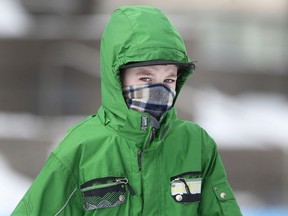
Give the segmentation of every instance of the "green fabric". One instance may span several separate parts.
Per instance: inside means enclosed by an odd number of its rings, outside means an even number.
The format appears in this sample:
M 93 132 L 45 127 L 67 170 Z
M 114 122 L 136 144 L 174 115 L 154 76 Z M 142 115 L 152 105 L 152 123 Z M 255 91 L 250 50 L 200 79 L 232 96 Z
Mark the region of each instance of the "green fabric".
M 89 117 L 69 130 L 66 136 L 58 147 L 54 150 L 40 173 L 12 214 L 13 215 L 127 215 L 172 215 L 226 215 L 237 216 L 241 213 L 229 184 L 215 143 L 207 133 L 200 127 L 190 122 L 177 119 L 175 107 L 168 111 L 161 120 L 159 129 L 155 131 L 155 137 L 151 136 L 153 119 L 147 114 L 130 110 L 126 106 L 122 93 L 118 67 L 127 63 L 159 59 L 172 60 L 185 63 L 190 61 L 187 56 L 183 41 L 164 14 L 155 8 L 144 7 L 122 7 L 114 12 L 103 34 L 101 42 L 101 57 L 102 105 L 97 114 Z M 127 178 L 129 182 L 126 188 L 127 199 L 121 204 L 112 203 L 114 207 L 91 210 L 85 210 L 80 186 L 91 180 L 112 176 Z M 195 202 L 184 204 L 177 201 L 171 196 L 171 177 L 188 172 L 201 172 L 202 184 L 201 200 Z M 193 71 L 185 71 L 177 81 L 177 95 L 188 77 Z M 139 152 L 141 152 L 141 165 L 139 168 Z M 133 188 L 135 195 L 128 188 Z M 94 201 L 99 202 L 98 196 Z M 200 180 L 198 173 L 196 179 Z

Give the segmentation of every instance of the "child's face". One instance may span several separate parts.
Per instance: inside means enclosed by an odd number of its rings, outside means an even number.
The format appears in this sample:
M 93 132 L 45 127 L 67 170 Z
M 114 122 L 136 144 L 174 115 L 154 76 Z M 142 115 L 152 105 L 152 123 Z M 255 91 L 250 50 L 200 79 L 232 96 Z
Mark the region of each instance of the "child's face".
M 124 87 L 134 85 L 153 84 L 157 83 L 161 83 L 166 85 L 171 88 L 175 89 L 176 87 L 177 73 L 177 67 L 174 65 L 156 65 L 152 66 L 147 66 L 131 68 L 125 69 L 125 70 L 121 72 L 121 78 L 122 84 Z

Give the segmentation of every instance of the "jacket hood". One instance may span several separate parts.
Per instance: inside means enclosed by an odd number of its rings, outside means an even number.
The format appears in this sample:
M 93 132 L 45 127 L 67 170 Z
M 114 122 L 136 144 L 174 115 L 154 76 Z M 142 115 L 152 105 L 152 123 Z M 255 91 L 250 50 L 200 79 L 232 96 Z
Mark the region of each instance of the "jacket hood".
M 126 65 L 142 62 L 157 62 L 159 65 L 163 60 L 163 64 L 178 63 L 184 65 L 190 63 L 183 40 L 172 24 L 162 12 L 155 8 L 147 6 L 125 6 L 114 11 L 102 35 L 100 50 L 101 78 L 101 86 L 102 102 L 104 109 L 125 120 L 129 111 L 122 94 L 122 87 L 120 77 L 120 68 Z M 188 76 L 192 73 L 192 68 L 184 68 L 181 72 L 181 76 L 177 79 L 176 98 Z

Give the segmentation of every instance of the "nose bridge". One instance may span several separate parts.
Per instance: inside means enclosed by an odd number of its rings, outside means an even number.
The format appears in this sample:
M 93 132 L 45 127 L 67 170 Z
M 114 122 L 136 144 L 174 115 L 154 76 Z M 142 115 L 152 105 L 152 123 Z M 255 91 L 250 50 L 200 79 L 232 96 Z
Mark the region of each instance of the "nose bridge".
M 160 77 L 156 77 L 158 78 L 155 78 L 153 83 L 156 84 L 156 83 L 160 83 L 164 84 L 164 80 Z
M 165 84 L 164 81 L 165 80 L 163 75 L 163 71 L 161 69 L 157 69 L 159 70 L 155 71 L 154 76 L 154 83 L 160 83 Z

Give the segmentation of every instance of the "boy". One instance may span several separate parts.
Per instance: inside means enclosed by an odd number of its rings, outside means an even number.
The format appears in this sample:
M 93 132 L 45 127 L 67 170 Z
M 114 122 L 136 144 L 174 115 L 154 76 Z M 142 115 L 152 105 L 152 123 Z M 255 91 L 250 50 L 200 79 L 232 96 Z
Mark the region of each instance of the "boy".
M 103 34 L 101 41 L 101 82 L 102 104 L 97 114 L 89 117 L 69 131 L 66 137 L 52 153 L 39 175 L 11 215 L 155 215 L 226 215 L 237 216 L 241 213 L 231 189 L 227 181 L 224 169 L 214 141 L 203 129 L 193 123 L 177 119 L 174 105 L 182 87 L 187 79 L 194 69 L 194 64 L 190 62 L 182 39 L 171 23 L 161 11 L 151 7 L 139 6 L 131 7 L 120 7 L 114 12 Z

